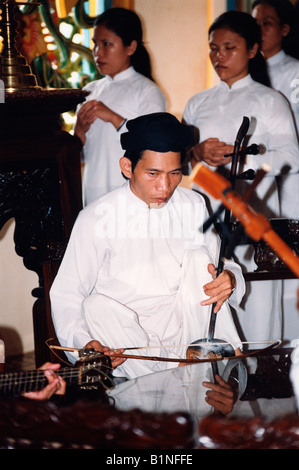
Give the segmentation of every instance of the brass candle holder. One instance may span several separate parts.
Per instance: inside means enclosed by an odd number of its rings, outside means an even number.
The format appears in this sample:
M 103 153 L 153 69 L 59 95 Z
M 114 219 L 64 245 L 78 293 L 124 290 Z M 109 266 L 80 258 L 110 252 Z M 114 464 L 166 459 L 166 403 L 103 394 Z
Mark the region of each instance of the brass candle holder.
M 0 56 L 0 79 L 4 82 L 5 92 L 11 93 L 17 91 L 37 89 L 42 89 L 38 86 L 36 78 L 27 62 L 26 58 L 19 52 L 16 45 L 16 41 L 18 36 L 18 27 L 19 23 L 15 18 L 16 13 L 18 10 L 18 4 L 15 0 L 0 0 L 0 34 L 3 39 L 3 47 Z M 28 4 L 26 3 L 18 3 L 20 4 Z

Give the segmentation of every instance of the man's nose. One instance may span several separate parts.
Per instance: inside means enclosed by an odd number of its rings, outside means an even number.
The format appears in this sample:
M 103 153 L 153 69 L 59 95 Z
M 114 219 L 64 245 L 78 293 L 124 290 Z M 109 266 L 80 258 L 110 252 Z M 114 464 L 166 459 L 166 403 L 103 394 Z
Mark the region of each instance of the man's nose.
M 170 186 L 169 176 L 167 175 L 161 175 L 158 181 L 157 189 L 166 193 L 169 190 Z

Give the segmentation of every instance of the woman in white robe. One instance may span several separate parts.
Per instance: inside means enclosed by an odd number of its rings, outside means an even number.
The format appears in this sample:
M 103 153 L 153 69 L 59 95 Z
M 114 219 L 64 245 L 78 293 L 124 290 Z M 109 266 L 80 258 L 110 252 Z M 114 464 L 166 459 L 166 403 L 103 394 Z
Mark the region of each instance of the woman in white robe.
M 262 51 L 266 61 L 272 87 L 282 93 L 288 100 L 292 110 L 296 125 L 297 135 L 299 139 L 299 46 L 298 21 L 296 25 L 296 9 L 290 1 L 282 0 L 256 0 L 252 6 L 252 15 L 257 21 L 261 29 L 262 37 Z M 297 279 L 283 281 L 283 324 L 284 337 L 289 342 L 298 338 L 299 324 L 299 318 L 296 306 L 296 293 L 298 285 Z M 284 218 L 299 220 L 299 172 L 285 175 L 281 183 L 281 214 Z M 297 33 L 297 41 L 294 37 Z
M 282 93 L 287 99 L 291 107 L 296 125 L 297 135 L 299 138 L 299 59 L 299 43 L 295 44 L 291 48 L 292 29 L 296 27 L 296 12 L 294 7 L 289 1 L 273 0 L 256 0 L 252 6 L 252 15 L 257 21 L 261 29 L 262 39 L 262 44 L 261 49 L 266 61 L 272 87 Z M 299 219 L 299 176 L 298 173 L 286 177 L 282 186 L 282 216 L 288 218 Z M 297 53 L 296 57 L 289 55 L 288 50 L 295 55 Z
M 83 179 L 83 202 L 84 206 L 110 191 L 114 190 L 123 184 L 123 180 L 118 163 L 123 154 L 120 142 L 120 135 L 125 129 L 125 121 L 141 115 L 166 110 L 166 103 L 164 95 L 151 78 L 149 57 L 142 41 L 142 27 L 138 16 L 132 11 L 121 8 L 113 8 L 107 10 L 98 17 L 95 23 L 93 38 L 94 44 L 93 53 L 95 62 L 100 72 L 104 77 L 86 85 L 83 89 L 89 93 L 84 103 L 78 106 L 77 113 L 77 119 L 74 132 L 81 140 L 84 146 L 83 151 L 84 168 Z
M 251 15 L 245 13 L 230 11 L 217 18 L 209 30 L 210 52 L 210 59 L 221 81 L 217 86 L 199 93 L 191 98 L 186 107 L 183 118 L 186 123 L 195 127 L 199 133 L 199 143 L 193 148 L 191 164 L 201 160 L 213 169 L 226 171 L 229 176 L 230 159 L 223 156 L 232 152 L 237 133 L 245 115 L 250 119 L 250 126 L 243 146 L 256 143 L 264 150 L 262 155 L 248 155 L 240 162 L 239 173 L 249 169 L 258 170 L 264 162 L 270 166 L 270 170 L 258 187 L 250 203 L 257 212 L 261 212 L 268 218 L 281 216 L 280 201 L 276 178 L 286 166 L 292 174 L 298 172 L 299 165 L 298 148 L 293 120 L 286 100 L 276 91 L 255 81 L 255 64 L 258 60 L 258 71 L 260 76 L 263 62 L 259 48 L 260 40 L 259 27 Z M 281 338 L 281 281 L 253 281 L 247 288 L 246 298 L 237 314 L 244 340 L 249 341 L 263 341 Z M 245 272 L 256 270 L 252 249 L 246 245 L 236 247 L 235 253 Z M 247 182 L 239 180 L 235 188 L 240 194 L 244 194 Z M 220 203 L 206 194 L 213 213 Z M 202 193 L 201 188 L 195 188 Z

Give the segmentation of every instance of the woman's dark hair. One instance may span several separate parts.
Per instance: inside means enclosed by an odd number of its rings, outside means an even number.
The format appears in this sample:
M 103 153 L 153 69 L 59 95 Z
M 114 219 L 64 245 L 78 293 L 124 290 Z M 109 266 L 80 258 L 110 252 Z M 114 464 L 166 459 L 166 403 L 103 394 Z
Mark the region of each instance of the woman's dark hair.
M 150 79 L 153 80 L 151 73 L 151 64 L 149 55 L 143 43 L 143 34 L 141 22 L 137 14 L 130 10 L 123 8 L 111 8 L 106 10 L 95 19 L 94 26 L 104 25 L 108 29 L 112 31 L 122 39 L 124 46 L 129 46 L 135 39 L 137 43 L 137 48 L 135 52 L 131 57 L 131 64 L 135 70 Z
M 261 4 L 266 4 L 274 8 L 282 26 L 285 24 L 289 25 L 290 31 L 288 35 L 283 38 L 282 43 L 282 48 L 285 52 L 287 54 L 299 59 L 299 12 L 298 14 L 299 3 L 297 3 L 298 7 L 297 8 L 288 0 L 255 0 L 252 5 L 252 10 L 257 6 Z
M 249 72 L 253 80 L 267 86 L 271 86 L 269 76 L 267 70 L 267 64 L 260 50 L 261 40 L 261 31 L 255 19 L 248 13 L 237 11 L 228 11 L 217 17 L 209 29 L 209 35 L 214 31 L 220 29 L 227 29 L 238 34 L 246 41 L 247 49 L 250 50 L 257 43 L 259 47 L 256 56 L 249 60 Z

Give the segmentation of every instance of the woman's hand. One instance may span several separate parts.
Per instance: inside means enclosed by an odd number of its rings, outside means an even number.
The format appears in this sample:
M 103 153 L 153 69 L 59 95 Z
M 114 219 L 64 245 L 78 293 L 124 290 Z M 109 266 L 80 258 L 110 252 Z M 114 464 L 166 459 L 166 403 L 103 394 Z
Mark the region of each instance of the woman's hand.
M 232 153 L 234 150 L 234 146 L 221 141 L 216 138 L 210 138 L 193 147 L 192 152 L 191 161 L 191 165 L 193 162 L 193 167 L 198 161 L 203 161 L 209 165 L 215 167 L 222 165 L 226 165 L 232 161 L 231 157 L 224 157 L 224 155 Z
M 91 100 L 84 103 L 79 110 L 77 114 L 77 119 L 75 127 L 74 132 L 81 140 L 84 145 L 86 141 L 86 134 L 89 129 L 91 125 L 96 119 L 100 119 L 106 122 L 110 122 L 117 129 L 119 128 L 124 119 L 123 117 L 114 112 L 103 103 L 103 102 L 95 100 Z

